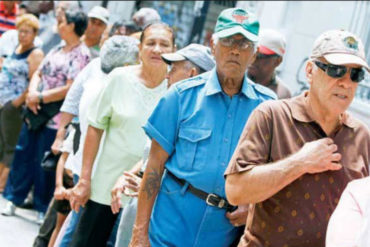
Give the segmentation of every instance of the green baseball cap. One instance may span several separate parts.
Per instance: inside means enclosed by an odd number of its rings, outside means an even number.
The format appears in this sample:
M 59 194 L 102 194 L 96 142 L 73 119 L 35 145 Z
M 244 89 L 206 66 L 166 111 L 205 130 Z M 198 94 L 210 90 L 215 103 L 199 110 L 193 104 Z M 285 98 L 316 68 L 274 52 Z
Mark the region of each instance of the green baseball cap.
M 215 28 L 215 34 L 218 38 L 222 38 L 231 36 L 236 34 L 240 34 L 253 42 L 258 42 L 259 24 L 257 18 L 253 13 L 241 8 L 230 8 L 222 11 L 218 17 L 217 22 Z

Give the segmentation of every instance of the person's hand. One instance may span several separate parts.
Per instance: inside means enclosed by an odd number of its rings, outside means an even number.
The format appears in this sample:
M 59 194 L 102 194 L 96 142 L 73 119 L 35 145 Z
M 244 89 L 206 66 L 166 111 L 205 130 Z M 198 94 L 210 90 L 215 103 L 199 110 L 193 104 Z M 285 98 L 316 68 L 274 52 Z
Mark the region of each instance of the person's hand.
M 133 229 L 132 236 L 129 246 L 130 247 L 150 247 L 150 243 L 149 238 L 147 231 L 141 230 L 140 229 L 140 228 L 135 225 L 134 225 Z
M 324 172 L 330 170 L 338 170 L 342 168 L 339 162 L 341 158 L 341 154 L 337 153 L 337 147 L 331 138 L 323 138 L 318 140 L 310 142 L 305 143 L 303 147 L 295 154 L 294 153 L 293 157 L 297 162 L 297 163 L 301 165 L 305 172 L 310 174 Z
M 137 197 L 139 192 L 141 180 L 142 179 L 135 174 L 130 172 L 124 172 L 123 176 L 124 176 L 126 182 L 125 187 L 126 188 L 123 192 L 126 196 L 135 197 Z M 133 192 L 130 192 L 131 191 Z
M 63 141 L 63 138 L 60 138 L 57 136 L 54 141 L 51 147 L 51 151 L 56 155 L 62 151 L 59 150 L 61 150 L 63 143 L 64 139 Z
M 40 108 L 41 110 L 39 103 L 39 99 L 38 97 L 39 93 L 35 91 L 31 91 L 27 94 L 26 101 L 26 105 L 33 113 L 37 115 L 37 112 Z
M 249 205 L 240 205 L 235 211 L 226 213 L 226 217 L 229 219 L 230 223 L 236 227 L 238 227 L 246 224 L 246 220 L 248 215 L 248 211 Z
M 56 186 L 54 193 L 54 198 L 57 200 L 61 200 L 65 199 L 65 193 L 66 189 L 62 186 Z
M 122 194 L 125 194 L 126 196 L 137 197 L 140 186 L 141 178 L 130 172 L 123 172 L 125 173 L 121 176 L 119 178 L 111 191 L 111 196 L 112 198 L 111 203 L 111 207 L 112 211 L 114 214 L 118 213 L 121 207 L 121 200 Z M 132 189 L 133 193 L 127 191 Z
M 80 206 L 84 207 L 90 197 L 91 189 L 91 184 L 89 180 L 84 179 L 80 179 L 76 185 L 71 191 L 70 196 L 70 203 L 71 209 L 77 212 L 78 213 Z
M 71 193 L 72 189 L 66 189 L 64 192 L 64 199 L 69 200 L 70 200 Z

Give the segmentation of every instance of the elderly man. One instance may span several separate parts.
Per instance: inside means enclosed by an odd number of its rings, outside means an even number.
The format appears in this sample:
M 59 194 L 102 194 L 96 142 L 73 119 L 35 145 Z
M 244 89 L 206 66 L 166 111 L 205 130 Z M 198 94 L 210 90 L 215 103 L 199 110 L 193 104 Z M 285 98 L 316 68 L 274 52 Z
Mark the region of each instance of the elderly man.
M 171 66 L 171 68 L 167 76 L 168 82 L 168 87 L 179 81 L 196 76 L 212 69 L 215 65 L 210 49 L 202 45 L 198 44 L 190 44 L 184 48 L 174 53 L 164 54 L 162 55 L 162 59 Z
M 232 204 L 240 204 L 251 203 L 251 211 L 255 210 L 253 216 L 248 218 L 245 234 L 239 246 L 279 246 L 321 247 L 325 246 L 325 235 L 329 218 L 337 204 L 341 194 L 349 181 L 369 175 L 368 166 L 370 162 L 370 135 L 367 127 L 346 112 L 353 99 L 359 82 L 364 78 L 364 68 L 369 69 L 365 59 L 363 46 L 360 40 L 350 32 L 339 30 L 332 30 L 321 34 L 314 44 L 310 59 L 306 66 L 306 74 L 310 87 L 309 91 L 291 99 L 271 102 L 259 105 L 249 119 L 226 172 L 226 195 Z
M 265 86 L 269 88 L 274 91 L 277 95 L 279 99 L 290 98 L 291 94 L 289 90 L 283 83 L 280 78 L 276 74 L 276 68 L 281 64 L 285 50 L 286 44 L 284 36 L 280 33 L 274 30 L 268 29 L 264 29 L 260 31 L 259 37 L 258 50 L 256 59 L 252 65 L 248 69 L 247 73 L 249 78 L 255 82 Z
M 152 138 L 152 143 L 146 170 L 141 185 L 138 202 L 138 211 L 131 241 L 131 246 L 150 246 L 167 246 L 187 247 L 194 246 L 229 246 L 238 235 L 238 226 L 244 223 L 247 210 L 244 206 L 236 209 L 227 202 L 225 198 L 223 173 L 239 138 L 243 127 L 252 110 L 263 101 L 275 97 L 274 93 L 268 89 L 249 81 L 245 73 L 247 66 L 251 64 L 255 57 L 255 43 L 258 38 L 259 24 L 254 14 L 239 8 L 233 8 L 222 11 L 217 20 L 211 49 L 216 61 L 216 68 L 209 72 L 173 85 L 157 106 L 144 128 L 148 136 Z
M 102 35 L 106 28 L 108 24 L 109 16 L 109 12 L 106 8 L 99 6 L 95 6 L 89 11 L 88 16 L 89 17 L 88 26 L 85 32 L 83 37 L 81 38 L 82 40 L 86 45 L 89 49 L 92 56 L 92 58 L 98 57 L 99 56 L 100 46 L 99 46 Z

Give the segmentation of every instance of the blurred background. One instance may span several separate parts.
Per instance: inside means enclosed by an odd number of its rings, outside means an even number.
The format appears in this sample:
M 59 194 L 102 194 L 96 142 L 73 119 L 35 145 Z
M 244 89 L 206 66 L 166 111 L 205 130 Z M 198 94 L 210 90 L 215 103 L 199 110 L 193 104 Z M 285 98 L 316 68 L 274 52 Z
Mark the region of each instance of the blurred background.
M 278 69 L 278 74 L 289 88 L 293 95 L 297 95 L 308 86 L 305 79 L 304 66 L 309 54 L 314 40 L 321 33 L 330 29 L 346 29 L 358 35 L 362 40 L 365 46 L 367 62 L 370 63 L 370 1 L 225 1 L 106 1 L 78 1 L 81 8 L 87 13 L 92 7 L 99 5 L 108 8 L 110 15 L 110 22 L 121 21 L 129 21 L 134 13 L 142 7 L 151 7 L 158 11 L 163 21 L 173 27 L 177 36 L 176 44 L 180 49 L 190 43 L 197 43 L 208 45 L 211 38 L 218 14 L 225 8 L 236 7 L 248 8 L 257 14 L 262 28 L 271 28 L 277 30 L 285 35 L 287 42 L 287 47 L 283 62 Z M 360 83 L 357 92 L 356 98 L 350 108 L 351 112 L 370 126 L 370 75 L 366 72 L 366 79 Z M 40 3 L 54 4 L 58 1 L 19 1 L 26 4 L 30 12 L 38 12 L 40 8 Z

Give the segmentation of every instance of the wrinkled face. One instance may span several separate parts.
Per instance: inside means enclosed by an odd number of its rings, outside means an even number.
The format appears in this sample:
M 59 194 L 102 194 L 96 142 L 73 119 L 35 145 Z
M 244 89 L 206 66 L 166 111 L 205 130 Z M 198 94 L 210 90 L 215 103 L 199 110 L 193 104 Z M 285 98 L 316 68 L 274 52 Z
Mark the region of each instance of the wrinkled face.
M 323 109 L 327 109 L 328 112 L 334 115 L 339 115 L 346 111 L 354 98 L 358 83 L 351 81 L 350 75 L 349 68 L 357 68 L 361 66 L 351 64 L 345 65 L 347 68 L 347 72 L 343 77 L 339 78 L 335 78 L 331 77 L 325 72 L 316 65 L 313 61 L 308 61 L 306 68 L 306 75 L 310 84 L 310 94 L 314 100 L 316 100 Z M 321 62 L 327 64 L 328 62 L 323 59 L 320 59 Z
M 35 38 L 37 33 L 35 31 L 32 27 L 26 24 L 22 24 L 18 29 L 18 36 L 19 44 L 23 45 L 24 46 L 31 45 L 33 42 Z
M 251 44 L 247 49 L 242 49 L 235 43 L 229 47 L 222 44 L 221 39 L 215 44 L 213 40 L 211 45 L 212 49 L 212 52 L 215 58 L 216 62 L 217 72 L 221 74 L 225 77 L 228 78 L 243 77 L 246 70 L 249 65 L 253 62 L 255 57 L 254 48 Z M 242 42 L 243 39 L 246 40 L 246 38 L 240 34 L 237 34 L 227 38 L 231 38 L 238 42 Z
M 281 57 L 275 56 L 268 56 L 261 54 L 257 53 L 256 59 L 255 60 L 252 65 L 251 64 L 248 68 L 248 77 L 254 81 L 258 83 L 268 78 L 268 79 L 272 78 L 274 72 L 276 67 L 280 64 L 281 60 Z
M 192 67 L 190 66 L 188 61 L 184 60 L 185 61 L 172 62 L 170 67 L 170 71 L 167 73 L 166 77 L 168 80 L 168 87 L 172 86 L 175 83 L 188 78 L 192 77 Z
M 107 26 L 104 22 L 99 19 L 95 18 L 89 18 L 87 29 L 86 28 L 85 34 L 87 38 L 95 40 L 100 40 L 101 37 L 103 33 Z
M 144 38 L 142 42 L 139 46 L 140 50 L 140 58 L 144 65 L 153 66 L 157 67 L 160 66 L 166 66 L 165 62 L 161 59 L 161 54 L 166 53 L 170 53 L 174 51 L 174 45 L 172 42 L 172 33 L 167 29 L 163 27 L 159 26 L 153 26 L 145 30 Z

